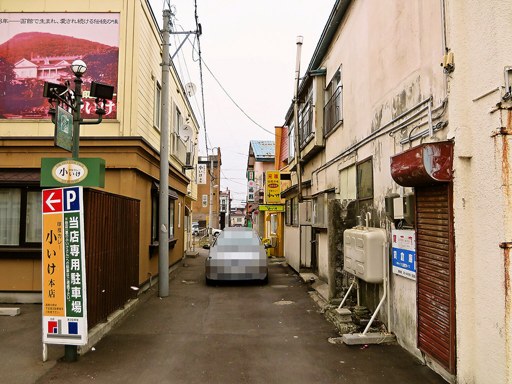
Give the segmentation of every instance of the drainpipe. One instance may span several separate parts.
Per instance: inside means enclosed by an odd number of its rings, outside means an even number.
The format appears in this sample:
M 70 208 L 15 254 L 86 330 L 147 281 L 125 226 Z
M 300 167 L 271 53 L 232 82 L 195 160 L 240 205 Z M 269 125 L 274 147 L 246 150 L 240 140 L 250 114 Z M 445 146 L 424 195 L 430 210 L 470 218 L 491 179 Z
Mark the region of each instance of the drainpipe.
M 300 77 L 300 68 L 301 52 L 303 40 L 303 37 L 299 35 L 297 38 L 296 65 L 295 77 L 294 98 L 294 121 L 295 133 L 294 137 L 295 145 L 295 156 L 296 168 L 298 183 L 298 198 L 300 204 L 302 201 L 302 177 L 301 173 L 302 171 L 300 155 L 299 127 L 298 110 L 298 92 Z

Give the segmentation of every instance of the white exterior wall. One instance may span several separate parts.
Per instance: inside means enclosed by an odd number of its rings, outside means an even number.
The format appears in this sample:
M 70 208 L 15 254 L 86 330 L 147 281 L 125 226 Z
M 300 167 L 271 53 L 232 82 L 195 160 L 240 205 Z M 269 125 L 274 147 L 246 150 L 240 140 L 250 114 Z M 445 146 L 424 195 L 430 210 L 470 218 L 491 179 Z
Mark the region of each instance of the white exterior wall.
M 489 91 L 504 85 L 504 67 L 512 65 L 512 2 L 495 0 L 486 2 L 466 2 L 448 1 L 448 44 L 453 51 L 455 59 L 455 70 L 450 81 L 450 133 L 455 137 L 454 178 L 454 202 L 456 259 L 457 372 L 458 383 L 512 383 L 512 295 L 510 282 L 511 268 L 508 252 L 499 247 L 499 243 L 512 241 L 512 209 L 510 174 L 511 155 L 507 150 L 510 146 L 510 136 L 502 135 L 492 136 L 499 127 L 505 127 L 510 134 L 512 126 L 511 110 L 491 111 L 501 101 L 502 91 L 495 92 L 476 100 Z
M 408 135 L 409 129 L 402 134 L 398 132 L 392 137 L 387 133 L 350 152 L 328 167 L 321 166 L 372 134 L 375 130 L 391 122 L 394 118 L 422 101 L 432 97 L 434 107 L 439 105 L 446 95 L 443 71 L 440 65 L 443 52 L 440 2 L 427 2 L 404 0 L 386 0 L 377 2 L 353 1 L 320 67 L 326 67 L 326 85 L 341 65 L 343 92 L 343 124 L 326 139 L 325 150 L 305 165 L 305 179 L 312 179 L 312 194 L 332 188 L 340 194 L 340 182 L 339 173 L 342 169 L 371 157 L 373 161 L 374 207 L 379 216 L 370 219 L 370 225 L 385 228 L 390 232 L 391 224 L 384 216 L 384 197 L 393 192 L 408 192 L 393 181 L 390 174 L 390 157 L 420 143 L 401 145 L 399 141 Z M 422 353 L 417 349 L 417 327 L 416 282 L 402 277 L 391 274 L 391 327 L 401 345 L 411 353 L 420 358 Z M 327 248 L 318 255 L 319 271 L 321 275 L 328 274 Z M 437 132 L 435 140 L 445 140 L 448 129 Z M 385 307 L 378 316 L 385 320 Z M 352 180 L 355 186 L 355 171 Z M 428 128 L 424 125 L 420 130 Z
M 284 256 L 286 259 L 288 264 L 297 272 L 299 272 L 300 266 L 300 240 L 299 227 L 289 226 L 284 226 Z

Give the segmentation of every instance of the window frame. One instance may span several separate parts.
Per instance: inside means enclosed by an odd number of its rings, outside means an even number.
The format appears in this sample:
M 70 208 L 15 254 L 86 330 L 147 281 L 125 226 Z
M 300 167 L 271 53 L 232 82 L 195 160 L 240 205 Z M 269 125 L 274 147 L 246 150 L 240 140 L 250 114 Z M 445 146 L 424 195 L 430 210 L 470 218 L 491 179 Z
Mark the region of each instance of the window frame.
M 152 188 L 151 193 L 151 235 L 150 246 L 158 246 L 159 242 L 159 203 L 159 192 L 157 188 Z M 176 199 L 170 196 L 168 196 L 168 239 L 168 243 L 175 243 L 177 239 L 175 235 L 174 227 L 175 217 L 175 205 Z
M 161 130 L 161 120 L 162 116 L 161 109 L 162 91 L 162 87 L 159 81 L 155 79 L 155 91 L 154 100 L 153 121 L 153 127 L 159 131 Z
M 18 239 L 18 244 L 10 244 L 0 245 L 0 258 L 31 258 L 36 259 L 41 258 L 42 248 L 42 241 L 36 242 L 26 241 L 27 237 L 27 229 L 28 193 L 42 193 L 42 188 L 35 185 L 4 184 L 0 186 L 1 189 L 16 189 L 20 191 L 20 209 L 19 213 L 20 217 Z M 42 217 L 42 208 L 40 205 L 39 209 L 41 219 Z
M 324 107 L 324 137 L 328 136 L 337 129 L 338 126 L 342 124 L 343 120 L 343 92 L 342 71 L 340 66 L 328 85 L 325 90 L 325 99 L 326 101 Z
M 359 212 L 363 210 L 367 211 L 373 206 L 374 194 L 374 180 L 373 161 L 372 157 L 370 157 L 356 164 L 356 196 L 358 208 Z M 369 193 L 363 195 L 361 180 L 364 177 L 369 177 L 366 175 L 361 175 L 364 171 L 364 167 L 369 165 L 370 180 L 370 184 L 368 189 Z

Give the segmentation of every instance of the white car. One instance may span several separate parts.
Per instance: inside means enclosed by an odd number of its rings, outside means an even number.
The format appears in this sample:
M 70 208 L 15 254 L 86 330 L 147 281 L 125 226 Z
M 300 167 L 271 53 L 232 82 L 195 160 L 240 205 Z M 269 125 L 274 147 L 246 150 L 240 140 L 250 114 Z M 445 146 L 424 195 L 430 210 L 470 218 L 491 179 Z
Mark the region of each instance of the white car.
M 205 274 L 206 284 L 210 284 L 214 281 L 225 280 L 255 280 L 265 284 L 268 282 L 268 257 L 267 259 L 265 248 L 257 234 L 251 228 L 237 228 L 229 227 L 218 236 L 210 248 L 209 254 L 205 262 Z

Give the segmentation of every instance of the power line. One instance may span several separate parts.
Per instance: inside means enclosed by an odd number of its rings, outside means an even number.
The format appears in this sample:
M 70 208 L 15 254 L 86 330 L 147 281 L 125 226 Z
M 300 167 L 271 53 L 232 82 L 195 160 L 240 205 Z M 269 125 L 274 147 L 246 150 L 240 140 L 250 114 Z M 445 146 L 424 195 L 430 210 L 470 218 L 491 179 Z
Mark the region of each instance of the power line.
M 199 37 L 196 36 L 195 38 L 198 42 L 198 48 L 200 67 L 202 63 L 226 95 L 235 106 L 252 122 L 261 129 L 270 134 L 273 135 L 275 133 L 267 129 L 257 122 L 247 113 L 245 111 L 233 98 L 224 87 L 208 66 L 205 61 L 201 54 L 199 43 Z M 186 38 L 188 42 L 192 45 L 192 50 L 193 54 L 196 51 L 195 42 L 191 42 L 188 35 L 184 38 Z M 197 61 L 193 57 L 192 60 Z M 204 108 L 204 101 L 203 103 L 203 110 Z M 179 26 L 183 29 L 181 25 Z

